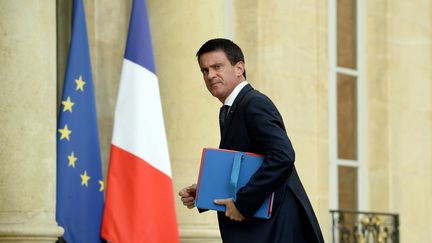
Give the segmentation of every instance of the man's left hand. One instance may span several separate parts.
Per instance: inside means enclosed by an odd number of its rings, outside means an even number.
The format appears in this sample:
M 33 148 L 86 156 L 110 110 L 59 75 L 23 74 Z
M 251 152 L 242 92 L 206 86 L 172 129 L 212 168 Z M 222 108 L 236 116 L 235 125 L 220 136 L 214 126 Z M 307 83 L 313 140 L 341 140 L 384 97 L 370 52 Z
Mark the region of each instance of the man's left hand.
M 217 199 L 213 202 L 219 205 L 225 205 L 226 207 L 225 216 L 230 218 L 232 220 L 239 221 L 243 221 L 245 218 L 237 209 L 231 197 L 227 199 Z

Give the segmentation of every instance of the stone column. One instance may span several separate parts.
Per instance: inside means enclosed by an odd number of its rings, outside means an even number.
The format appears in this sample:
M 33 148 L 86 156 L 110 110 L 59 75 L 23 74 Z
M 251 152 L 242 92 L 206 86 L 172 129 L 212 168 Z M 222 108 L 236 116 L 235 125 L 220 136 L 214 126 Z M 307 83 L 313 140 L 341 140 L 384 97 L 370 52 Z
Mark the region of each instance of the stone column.
M 57 238 L 64 231 L 56 224 L 55 217 L 56 173 L 56 22 L 56 2 L 51 0 L 27 1 L 4 0 L 0 1 L 0 75 L 1 79 L 0 100 L 0 227 L 0 242 L 55 242 Z

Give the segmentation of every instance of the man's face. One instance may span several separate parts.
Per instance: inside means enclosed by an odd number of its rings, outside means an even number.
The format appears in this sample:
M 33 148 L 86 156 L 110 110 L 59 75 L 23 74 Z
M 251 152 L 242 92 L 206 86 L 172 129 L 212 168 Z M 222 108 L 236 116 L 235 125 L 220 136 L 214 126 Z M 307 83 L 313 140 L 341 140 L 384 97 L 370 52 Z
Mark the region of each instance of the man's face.
M 226 101 L 225 100 L 235 87 L 244 80 L 243 74 L 244 70 L 244 65 L 241 61 L 237 63 L 233 66 L 231 64 L 223 51 L 219 50 L 202 54 L 199 60 L 199 65 L 205 81 L 207 88 L 212 95 L 217 98 L 222 102 Z

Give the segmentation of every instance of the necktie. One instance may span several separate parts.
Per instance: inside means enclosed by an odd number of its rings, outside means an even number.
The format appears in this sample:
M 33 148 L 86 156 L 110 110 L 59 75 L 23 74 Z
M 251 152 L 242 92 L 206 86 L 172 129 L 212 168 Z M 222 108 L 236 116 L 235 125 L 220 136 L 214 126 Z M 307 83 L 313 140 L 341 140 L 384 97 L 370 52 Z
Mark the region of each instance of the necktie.
M 219 119 L 219 121 L 221 130 L 222 132 L 225 124 L 225 121 L 228 111 L 230 107 L 231 106 L 225 105 L 224 105 L 220 108 Z

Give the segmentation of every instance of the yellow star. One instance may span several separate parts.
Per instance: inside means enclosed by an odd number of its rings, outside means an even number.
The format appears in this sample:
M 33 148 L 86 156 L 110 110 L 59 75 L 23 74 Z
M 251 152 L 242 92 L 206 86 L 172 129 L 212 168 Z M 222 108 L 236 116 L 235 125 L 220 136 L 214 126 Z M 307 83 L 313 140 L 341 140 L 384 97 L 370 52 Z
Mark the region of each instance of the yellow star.
M 104 182 L 101 180 L 99 180 L 100 187 L 99 191 L 102 192 L 104 189 Z
M 68 157 L 69 165 L 68 163 L 69 168 L 71 165 L 74 169 L 75 167 L 75 163 L 77 159 L 74 155 L 74 152 L 72 152 Z
M 79 79 L 77 79 L 75 80 L 77 87 L 76 85 L 76 90 L 79 90 L 84 91 L 84 85 L 87 83 L 82 80 L 82 76 L 80 74 Z
M 69 136 L 72 132 L 72 131 L 68 129 L 67 124 L 64 125 L 66 126 L 62 129 L 58 129 L 58 130 L 61 134 L 60 140 L 63 140 L 65 137 L 68 141 L 70 140 Z
M 72 107 L 74 104 L 75 103 L 71 102 L 70 97 L 69 95 L 67 99 L 68 100 L 62 101 L 63 107 L 64 105 L 63 112 L 64 112 L 68 110 L 69 110 L 71 114 L 72 112 Z
M 87 175 L 87 171 L 84 171 L 84 174 L 80 174 L 81 180 L 82 178 L 82 184 L 81 182 L 82 187 L 84 184 L 87 188 L 88 186 L 88 182 L 90 179 L 91 178 Z

